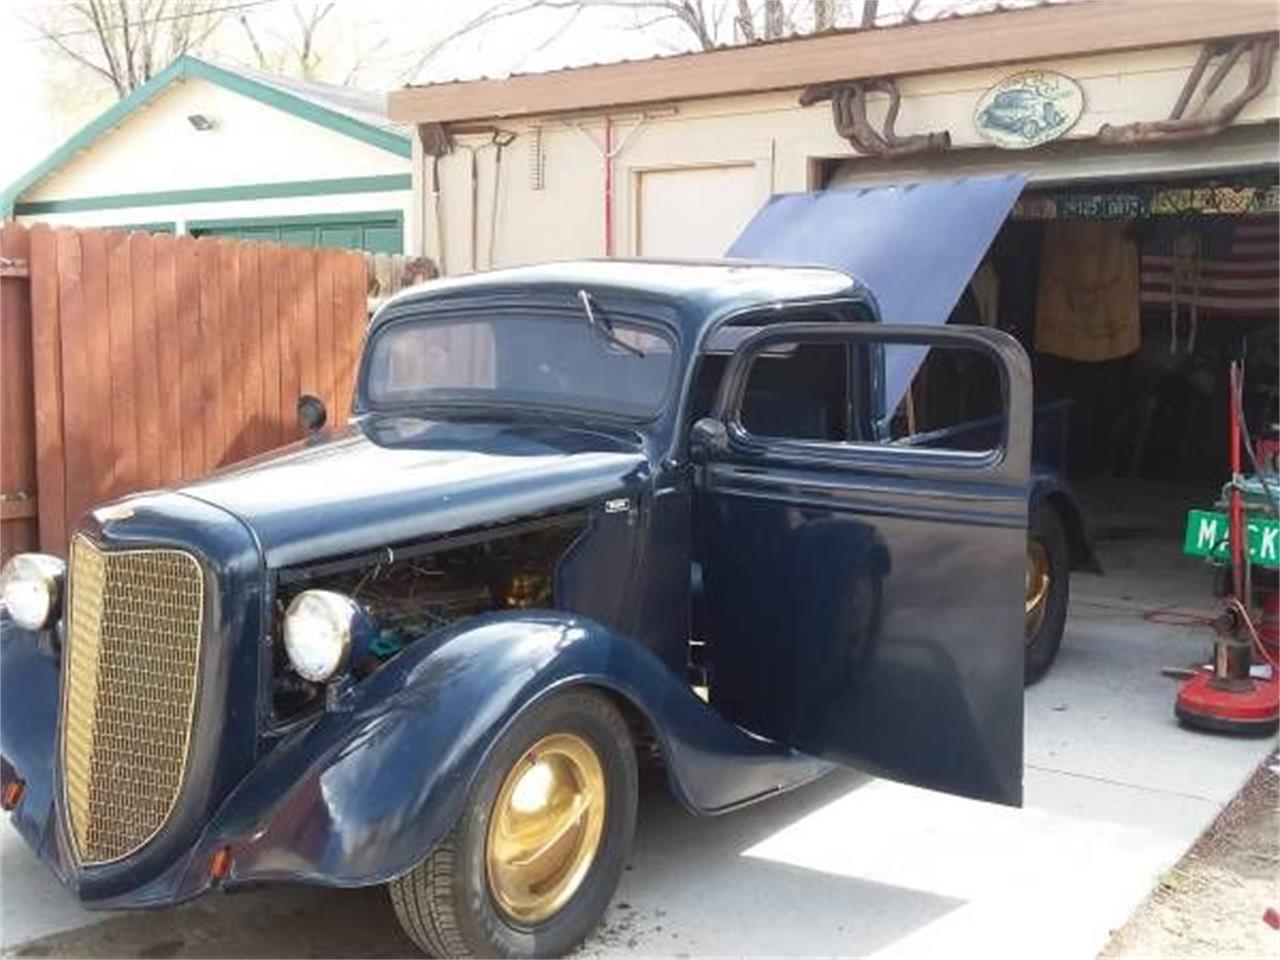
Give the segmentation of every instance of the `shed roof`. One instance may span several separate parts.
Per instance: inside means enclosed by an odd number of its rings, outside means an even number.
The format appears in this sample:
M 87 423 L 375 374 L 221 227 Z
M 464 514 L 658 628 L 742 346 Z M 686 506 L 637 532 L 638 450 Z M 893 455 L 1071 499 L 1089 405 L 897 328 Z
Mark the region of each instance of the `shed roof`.
M 698 52 L 509 77 L 408 87 L 389 94 L 389 113 L 393 121 L 448 123 L 611 109 L 656 103 L 787 89 L 864 78 L 918 74 L 1089 54 L 1125 51 L 1277 32 L 1275 5 L 1254 0 L 1219 0 L 1210 6 L 1178 0 L 1083 0 L 871 29 L 846 30 Z
M 410 141 L 387 116 L 385 94 L 294 79 L 243 67 L 215 63 L 185 54 L 156 76 L 94 119 L 40 162 L 0 192 L 0 216 L 11 216 L 20 195 L 126 121 L 131 115 L 174 84 L 190 77 L 205 80 L 280 110 L 403 157 L 411 156 Z

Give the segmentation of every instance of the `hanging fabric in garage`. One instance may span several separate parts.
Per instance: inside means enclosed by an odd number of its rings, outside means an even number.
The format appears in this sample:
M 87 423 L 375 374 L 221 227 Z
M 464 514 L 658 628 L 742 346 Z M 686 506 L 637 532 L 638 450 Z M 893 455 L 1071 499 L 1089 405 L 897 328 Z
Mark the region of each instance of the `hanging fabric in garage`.
M 1144 241 L 1141 262 L 1141 302 L 1143 306 L 1196 308 L 1204 315 L 1225 318 L 1254 318 L 1272 315 L 1280 295 L 1280 223 L 1275 216 L 1250 217 L 1233 220 L 1188 220 L 1161 223 Z M 1186 237 L 1194 237 L 1199 253 L 1196 273 L 1190 276 L 1179 267 L 1186 258 L 1178 255 L 1188 247 Z
M 1119 358 L 1136 352 L 1140 344 L 1139 291 L 1139 258 L 1137 244 L 1129 224 L 1103 221 L 1052 221 L 1046 225 L 1037 300 L 1036 350 L 1075 361 L 1096 362 Z

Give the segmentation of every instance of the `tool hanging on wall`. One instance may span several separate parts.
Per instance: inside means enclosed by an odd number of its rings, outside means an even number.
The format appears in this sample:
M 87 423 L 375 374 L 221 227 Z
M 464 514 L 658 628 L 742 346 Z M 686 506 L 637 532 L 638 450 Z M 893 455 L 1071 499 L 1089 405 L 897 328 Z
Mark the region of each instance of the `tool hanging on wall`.
M 604 120 L 604 143 L 600 143 L 577 121 L 572 121 L 569 125 L 588 141 L 601 156 L 604 164 L 604 255 L 612 258 L 614 249 L 613 198 L 613 161 L 625 148 L 630 141 L 648 121 L 648 115 L 641 117 L 619 142 L 614 143 L 615 123 L 612 117 L 606 116 Z
M 469 271 L 476 272 L 479 268 L 478 258 L 479 240 L 479 168 L 478 155 L 485 150 L 493 149 L 495 153 L 493 188 L 492 192 L 486 266 L 492 269 L 495 244 L 495 236 L 499 198 L 501 159 L 504 149 L 515 140 L 516 134 L 492 126 L 483 130 L 491 134 L 488 141 L 477 143 L 455 142 L 455 147 L 469 153 L 470 220 L 469 241 Z

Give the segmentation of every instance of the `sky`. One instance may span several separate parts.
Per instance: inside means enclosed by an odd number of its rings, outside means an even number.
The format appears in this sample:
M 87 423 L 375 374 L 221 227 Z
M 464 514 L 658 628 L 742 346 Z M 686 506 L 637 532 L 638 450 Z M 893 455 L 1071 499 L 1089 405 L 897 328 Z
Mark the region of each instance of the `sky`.
M 575 18 L 561 10 L 538 11 L 495 24 L 452 43 L 414 71 L 424 52 L 469 20 L 493 6 L 494 0 L 340 0 L 318 36 L 333 65 L 324 79 L 343 83 L 357 51 L 377 50 L 357 75 L 355 86 L 383 90 L 398 87 L 411 79 L 421 82 L 543 70 L 577 63 L 647 56 L 676 48 L 660 32 L 644 34 L 630 29 L 631 11 L 592 9 Z M 14 180 L 116 99 L 112 88 L 54 54 L 29 24 L 48 15 L 50 4 L 25 0 L 0 0 L 0 87 L 9 93 L 0 106 L 4 120 L 0 154 L 0 186 Z M 291 35 L 292 0 L 264 0 L 247 12 L 255 29 L 268 45 L 274 36 Z M 214 48 L 200 52 L 218 59 L 254 65 L 243 31 L 233 22 L 220 33 Z
M 406 84 L 495 76 L 674 53 L 692 46 L 692 35 L 683 27 L 667 22 L 638 27 L 648 15 L 621 0 L 607 3 L 595 0 L 580 10 L 542 8 L 494 21 L 449 43 L 429 57 L 423 56 L 465 24 L 493 7 L 498 0 L 339 0 L 318 34 L 326 80 L 344 82 L 358 56 L 363 62 L 353 85 L 384 91 Z M 0 0 L 0 87 L 8 94 L 1 103 L 3 137 L 0 141 L 0 187 L 19 177 L 116 99 L 112 88 L 54 54 L 30 24 L 48 17 L 59 0 Z M 293 35 L 294 4 L 306 7 L 317 0 L 226 0 L 226 5 L 247 4 L 243 12 L 266 47 Z M 246 36 L 232 15 L 203 54 L 224 61 L 254 65 Z M 957 7 L 994 6 L 981 0 L 922 0 L 918 13 L 925 17 Z M 735 0 L 703 0 L 723 13 L 722 36 L 729 41 Z M 845 24 L 860 16 L 862 0 L 837 0 Z M 910 0 L 880 0 L 881 19 L 894 18 Z M 792 8 L 801 11 L 810 0 L 787 0 Z M 500 0 L 513 7 L 528 6 L 531 0 Z

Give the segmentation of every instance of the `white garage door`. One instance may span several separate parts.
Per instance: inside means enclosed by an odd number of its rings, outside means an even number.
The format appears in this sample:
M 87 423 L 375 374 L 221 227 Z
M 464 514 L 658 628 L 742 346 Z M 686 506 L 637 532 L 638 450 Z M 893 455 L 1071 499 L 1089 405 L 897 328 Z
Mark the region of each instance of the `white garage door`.
M 744 164 L 644 171 L 638 174 L 638 199 L 637 254 L 645 257 L 701 258 L 722 256 L 766 198 L 760 195 L 760 182 L 754 164 Z

